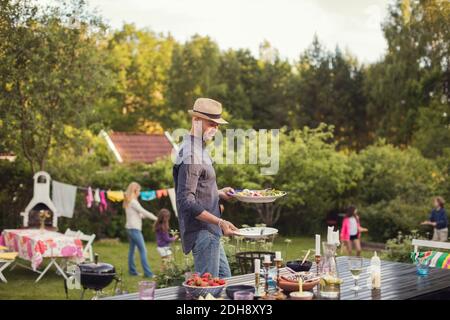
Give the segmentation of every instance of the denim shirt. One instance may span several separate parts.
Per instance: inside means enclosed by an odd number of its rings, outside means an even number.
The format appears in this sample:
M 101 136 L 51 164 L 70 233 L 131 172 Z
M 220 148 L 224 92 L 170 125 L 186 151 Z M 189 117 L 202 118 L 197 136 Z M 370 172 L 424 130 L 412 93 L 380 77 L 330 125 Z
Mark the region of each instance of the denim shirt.
M 432 222 L 436 222 L 436 229 L 443 229 L 448 227 L 448 221 L 446 212 L 444 208 L 441 208 L 437 209 L 433 209 L 430 215 L 429 220 Z
M 212 165 L 212 160 L 206 149 L 202 139 L 191 135 L 186 135 L 179 151 L 173 170 L 173 176 L 175 185 L 176 201 L 180 231 L 180 235 L 184 253 L 188 254 L 194 246 L 199 231 L 206 230 L 219 237 L 223 234 L 220 227 L 216 225 L 199 221 L 196 217 L 205 210 L 214 215 L 220 218 L 219 197 L 215 171 Z

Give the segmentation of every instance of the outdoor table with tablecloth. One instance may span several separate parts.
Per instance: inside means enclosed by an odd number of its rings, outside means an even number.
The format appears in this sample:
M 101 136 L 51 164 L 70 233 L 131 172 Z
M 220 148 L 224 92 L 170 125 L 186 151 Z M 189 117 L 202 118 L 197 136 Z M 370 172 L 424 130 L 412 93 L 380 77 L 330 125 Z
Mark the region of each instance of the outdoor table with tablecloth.
M 46 271 L 47 271 L 53 263 L 65 278 L 65 275 L 61 268 L 56 262 L 56 258 L 72 259 L 80 263 L 83 259 L 83 246 L 81 240 L 75 237 L 67 236 L 63 234 L 53 231 L 37 229 L 5 229 L 2 233 L 5 244 L 10 250 L 18 252 L 20 258 L 31 262 L 31 267 L 33 271 L 37 270 L 45 258 L 50 258 L 51 262 L 41 274 L 37 281 L 41 278 Z

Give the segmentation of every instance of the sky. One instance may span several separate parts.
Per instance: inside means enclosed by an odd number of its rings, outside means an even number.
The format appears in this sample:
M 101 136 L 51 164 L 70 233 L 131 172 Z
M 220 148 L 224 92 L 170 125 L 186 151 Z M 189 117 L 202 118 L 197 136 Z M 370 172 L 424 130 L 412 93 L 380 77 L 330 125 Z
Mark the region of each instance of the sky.
M 258 57 L 259 45 L 267 39 L 279 52 L 281 57 L 293 60 L 298 58 L 301 52 L 310 45 L 315 33 L 327 48 L 332 50 L 338 45 L 344 50 L 349 50 L 360 62 L 367 63 L 375 62 L 381 58 L 387 46 L 381 30 L 381 24 L 386 16 L 389 0 L 218 0 L 88 0 L 90 7 L 97 10 L 113 28 L 120 28 L 124 22 L 133 23 L 138 27 L 147 27 L 156 32 L 171 33 L 174 38 L 182 42 L 187 41 L 193 34 L 207 35 L 216 41 L 223 50 L 230 48 L 248 48 Z

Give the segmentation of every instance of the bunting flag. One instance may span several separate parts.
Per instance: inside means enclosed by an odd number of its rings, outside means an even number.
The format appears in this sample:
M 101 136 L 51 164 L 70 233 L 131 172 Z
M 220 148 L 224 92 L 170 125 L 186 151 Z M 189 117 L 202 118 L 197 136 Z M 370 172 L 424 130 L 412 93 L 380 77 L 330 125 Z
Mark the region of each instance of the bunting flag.
M 108 205 L 107 200 L 114 202 L 121 202 L 124 200 L 125 194 L 123 190 L 114 190 L 98 188 L 95 188 L 91 186 L 87 187 L 76 186 L 70 185 L 66 185 L 85 191 L 85 202 L 87 208 L 97 207 L 100 213 L 104 213 L 107 209 Z M 176 206 L 176 201 L 175 190 L 173 187 L 168 189 L 159 189 L 153 190 L 151 189 L 140 192 L 140 199 L 143 201 L 152 201 L 156 199 L 160 199 L 168 196 L 170 200 L 174 213 L 178 218 L 178 214 Z

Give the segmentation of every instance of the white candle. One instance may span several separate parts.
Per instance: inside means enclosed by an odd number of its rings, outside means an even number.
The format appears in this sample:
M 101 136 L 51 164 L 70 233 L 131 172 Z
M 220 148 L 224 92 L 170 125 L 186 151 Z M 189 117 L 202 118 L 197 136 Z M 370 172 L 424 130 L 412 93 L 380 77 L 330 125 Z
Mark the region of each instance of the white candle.
M 281 252 L 280 251 L 276 251 L 275 254 L 275 259 L 277 260 L 281 260 Z
M 320 256 L 320 236 L 321 235 L 317 234 L 315 236 L 315 254 L 316 256 Z
M 265 255 L 264 258 L 264 263 L 271 263 L 271 260 L 270 255 Z
M 254 264 L 254 272 L 256 273 L 260 273 L 260 259 L 255 259 Z
M 327 232 L 327 242 L 328 244 L 332 244 L 333 242 L 333 233 L 334 227 L 332 226 L 330 227 L 328 227 Z
M 334 231 L 334 242 L 335 244 L 339 244 L 340 243 L 339 238 L 339 231 L 338 229 L 335 233 Z

